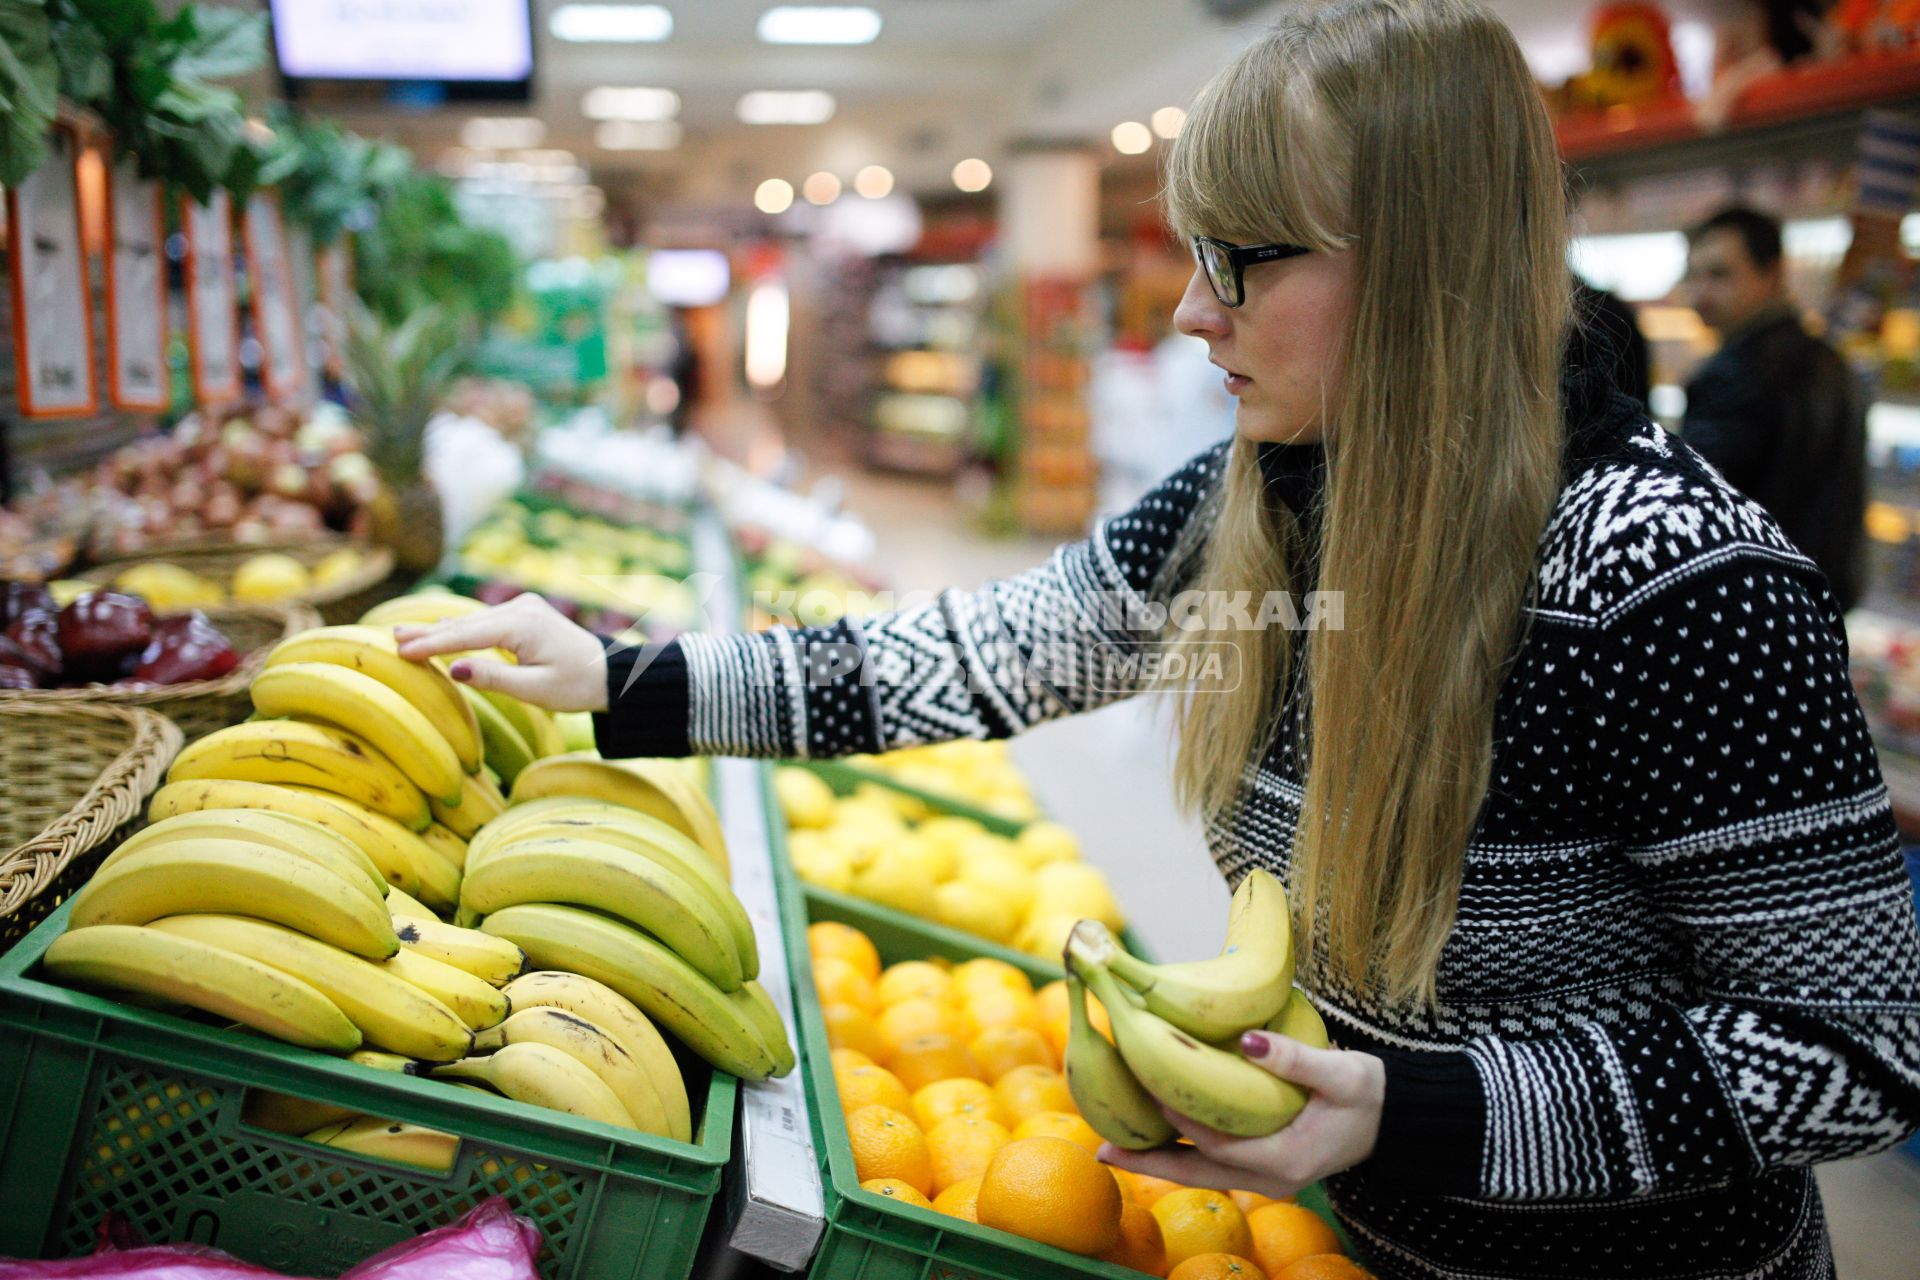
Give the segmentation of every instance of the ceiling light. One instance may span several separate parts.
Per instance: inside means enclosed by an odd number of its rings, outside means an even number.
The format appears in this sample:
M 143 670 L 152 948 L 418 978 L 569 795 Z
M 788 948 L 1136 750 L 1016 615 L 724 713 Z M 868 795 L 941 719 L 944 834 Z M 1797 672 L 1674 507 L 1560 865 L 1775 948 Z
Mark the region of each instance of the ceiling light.
M 882 28 L 882 16 L 874 9 L 862 6 L 801 6 L 783 5 L 765 10 L 758 23 L 758 36 L 763 42 L 785 44 L 864 44 L 874 41 Z
M 968 158 L 957 163 L 952 172 L 952 179 L 956 187 L 962 191 L 971 193 L 985 190 L 992 182 L 993 174 L 990 166 L 983 160 L 976 158 Z
M 582 101 L 582 111 L 588 118 L 597 120 L 654 121 L 672 120 L 677 114 L 680 106 L 678 93 L 666 88 L 602 86 L 588 91 Z
M 537 118 L 474 117 L 463 124 L 460 137 L 463 146 L 477 150 L 506 150 L 538 147 L 546 138 L 546 124 Z
M 598 125 L 595 134 L 595 145 L 601 149 L 612 151 L 657 151 L 674 149 L 680 145 L 683 135 L 682 127 L 674 121 L 644 121 L 612 120 Z
M 817 91 L 754 91 L 743 95 L 737 105 L 737 118 L 743 123 L 754 125 L 802 125 L 823 123 L 833 117 L 836 107 L 834 98 L 829 93 Z
M 813 174 L 805 181 L 802 190 L 805 197 L 811 204 L 823 206 L 830 204 L 840 196 L 842 189 L 842 184 L 839 178 L 830 172 L 822 171 Z
M 860 196 L 870 199 L 879 199 L 888 195 L 894 187 L 894 177 L 888 169 L 879 165 L 870 165 L 861 169 L 855 176 L 854 187 Z
M 791 184 L 782 179 L 772 178 L 762 182 L 756 190 L 754 198 L 755 207 L 765 214 L 776 215 L 784 212 L 793 204 L 794 190 Z
M 1117 150 L 1124 154 L 1133 155 L 1141 154 L 1150 149 L 1153 144 L 1153 135 L 1147 126 L 1136 121 L 1126 121 L 1114 127 L 1111 134 L 1112 143 Z
M 1157 110 L 1152 114 L 1150 121 L 1153 132 L 1162 139 L 1171 140 L 1178 136 L 1185 122 L 1187 115 L 1185 110 L 1176 106 L 1167 106 Z
M 600 4 L 566 3 L 554 10 L 549 23 L 549 31 L 556 39 L 571 42 L 635 43 L 664 41 L 673 33 L 674 23 L 672 13 L 663 6 L 655 4 Z

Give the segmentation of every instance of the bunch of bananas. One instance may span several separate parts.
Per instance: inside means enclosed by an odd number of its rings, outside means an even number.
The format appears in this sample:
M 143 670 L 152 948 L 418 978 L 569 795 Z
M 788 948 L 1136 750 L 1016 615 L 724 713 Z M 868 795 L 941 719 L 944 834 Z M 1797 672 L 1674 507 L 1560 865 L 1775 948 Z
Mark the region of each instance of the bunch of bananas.
M 512 808 L 478 832 L 469 848 L 458 919 L 516 944 L 539 966 L 594 977 L 627 998 L 711 1064 L 748 1080 L 790 1071 L 795 1059 L 783 1021 L 758 981 L 759 953 L 751 922 L 731 889 L 725 845 L 712 805 L 684 768 L 663 761 L 605 761 L 569 754 L 537 762 L 522 773 L 514 788 Z M 515 1070 L 564 1045 L 565 1027 L 530 1027 L 548 1039 L 492 1055 L 486 1071 Z M 522 1046 L 510 1037 L 506 1049 Z
M 1241 1138 L 1265 1136 L 1290 1124 L 1307 1102 L 1307 1092 L 1241 1057 L 1236 1045 L 1243 1032 L 1261 1027 L 1323 1049 L 1329 1042 L 1320 1016 L 1293 983 L 1291 911 L 1283 885 L 1269 873 L 1256 868 L 1235 889 L 1223 951 L 1210 960 L 1155 965 L 1125 953 L 1099 921 L 1083 921 L 1074 929 L 1066 951 L 1071 1023 L 1065 1065 L 1069 1088 L 1085 1120 L 1108 1141 L 1126 1149 L 1145 1150 L 1177 1138 L 1160 1105 Z M 1085 1008 L 1088 990 L 1103 1004 L 1111 1025 L 1111 1043 L 1092 1026 Z

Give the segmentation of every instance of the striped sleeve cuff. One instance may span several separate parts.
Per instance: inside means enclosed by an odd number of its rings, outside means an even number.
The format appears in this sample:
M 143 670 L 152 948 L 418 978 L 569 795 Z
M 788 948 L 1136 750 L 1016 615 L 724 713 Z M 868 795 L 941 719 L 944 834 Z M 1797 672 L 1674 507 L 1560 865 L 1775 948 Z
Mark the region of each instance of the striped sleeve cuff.
M 679 640 L 635 647 L 607 640 L 607 711 L 593 716 L 596 746 L 603 758 L 683 757 L 689 754 L 688 719 L 689 694 L 688 669 Z
M 686 661 L 688 688 L 688 738 L 693 754 L 762 757 L 806 756 L 804 685 L 794 632 L 782 627 L 750 635 L 718 636 L 687 634 L 678 640 Z

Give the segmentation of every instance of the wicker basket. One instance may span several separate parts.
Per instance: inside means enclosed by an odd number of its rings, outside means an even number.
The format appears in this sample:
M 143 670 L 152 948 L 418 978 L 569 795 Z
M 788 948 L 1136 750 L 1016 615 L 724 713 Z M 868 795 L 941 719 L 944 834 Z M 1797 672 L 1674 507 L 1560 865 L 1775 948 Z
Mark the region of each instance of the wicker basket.
M 95 685 L 69 689 L 0 691 L 0 710 L 21 706 L 63 707 L 97 705 L 146 708 L 173 720 L 189 740 L 242 721 L 253 712 L 248 691 L 252 679 L 263 666 L 268 649 L 287 636 L 319 625 L 319 615 L 304 605 L 233 605 L 204 609 L 208 619 L 224 633 L 243 659 L 229 675 L 212 680 L 135 688 Z
M 0 777 L 7 794 L 0 806 L 0 953 L 4 953 L 87 879 L 103 857 L 141 820 L 148 795 L 158 786 L 183 741 L 181 730 L 164 716 L 133 707 L 68 702 L 64 704 L 0 704 Z
M 226 543 L 176 547 L 103 563 L 79 575 L 84 580 L 106 585 L 137 564 L 162 560 L 212 580 L 227 589 L 239 567 L 254 556 L 267 553 L 287 555 L 310 568 L 335 551 L 351 547 L 363 557 L 359 570 L 347 577 L 289 599 L 286 603 L 312 605 L 328 624 L 352 623 L 382 597 L 382 585 L 395 571 L 392 551 L 370 543 L 331 538 L 296 543 L 251 545 Z

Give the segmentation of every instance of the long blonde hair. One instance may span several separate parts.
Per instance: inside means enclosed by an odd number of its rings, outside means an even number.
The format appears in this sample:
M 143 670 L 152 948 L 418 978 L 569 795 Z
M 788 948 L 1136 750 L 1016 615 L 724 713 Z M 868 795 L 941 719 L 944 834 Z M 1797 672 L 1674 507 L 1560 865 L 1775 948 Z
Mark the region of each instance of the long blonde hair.
M 1541 535 L 1559 487 L 1562 430 L 1558 372 L 1569 305 L 1564 192 L 1551 125 L 1519 49 L 1503 24 L 1472 0 L 1343 0 L 1291 12 L 1204 89 L 1170 155 L 1166 192 L 1173 228 L 1234 241 L 1284 241 L 1355 254 L 1354 301 L 1325 431 L 1327 474 L 1317 589 L 1344 592 L 1344 629 L 1314 632 L 1303 682 L 1304 805 L 1294 844 L 1291 888 L 1309 970 L 1396 1001 L 1433 1001 L 1435 971 L 1456 915 L 1464 852 L 1489 784 L 1496 693 L 1518 640 Z M 1178 636 L 1180 645 L 1237 643 L 1245 660 L 1231 687 L 1189 686 L 1178 704 L 1177 791 L 1216 822 L 1230 815 L 1252 760 L 1273 743 L 1298 641 L 1278 626 L 1257 635 L 1204 627 Z M 1286 546 L 1300 535 L 1288 511 L 1267 502 L 1252 443 L 1240 437 L 1231 448 L 1218 514 L 1189 585 L 1201 591 L 1289 588 Z

